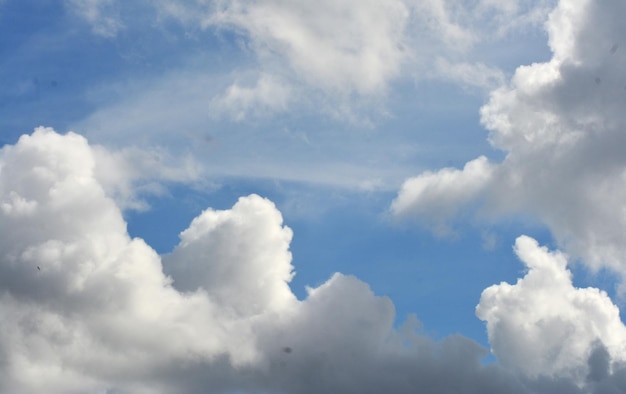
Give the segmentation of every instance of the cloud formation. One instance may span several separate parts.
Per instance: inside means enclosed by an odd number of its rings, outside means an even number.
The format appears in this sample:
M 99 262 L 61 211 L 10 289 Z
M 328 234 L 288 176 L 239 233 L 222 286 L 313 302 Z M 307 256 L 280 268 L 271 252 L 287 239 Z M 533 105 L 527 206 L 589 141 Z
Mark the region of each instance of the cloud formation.
M 441 186 L 452 170 L 446 169 L 406 181 L 391 209 L 398 215 L 419 211 L 422 219 L 429 221 L 430 211 L 450 213 L 449 220 L 456 211 L 471 209 L 472 204 L 483 207 L 482 213 L 502 215 L 529 213 L 547 225 L 564 248 L 574 257 L 581 258 L 594 270 L 607 267 L 626 275 L 623 259 L 624 254 L 626 218 L 623 213 L 626 189 L 624 181 L 624 128 L 626 124 L 623 107 L 626 102 L 626 77 L 623 72 L 625 52 L 619 49 L 626 32 L 621 16 L 626 11 L 624 3 L 562 0 L 550 14 L 546 27 L 553 56 L 549 61 L 519 67 L 509 84 L 492 91 L 489 101 L 481 110 L 482 122 L 491 132 L 489 139 L 494 147 L 507 153 L 503 163 L 485 163 L 490 170 L 489 180 L 481 173 L 461 172 L 466 189 L 461 200 L 447 197 L 458 194 L 458 183 Z M 436 190 L 431 193 L 425 194 L 422 190 Z
M 620 319 L 619 310 L 612 302 L 606 293 L 595 288 L 575 288 L 572 284 L 572 274 L 567 268 L 566 256 L 559 252 L 550 252 L 528 236 L 521 236 L 516 240 L 515 252 L 528 269 L 526 275 L 515 284 L 502 283 L 485 289 L 476 310 L 478 317 L 486 322 L 490 343 L 495 354 L 503 365 L 533 377 L 541 375 L 550 376 L 571 377 L 574 381 L 583 382 L 590 372 L 583 366 L 600 345 L 607 354 L 606 358 L 619 362 L 626 362 L 626 328 Z
M 449 227 L 447 221 L 452 215 L 456 214 L 460 207 L 469 202 L 483 191 L 492 180 L 494 171 L 493 166 L 486 157 L 482 156 L 472 161 L 467 163 L 462 170 L 450 168 L 443 169 L 435 173 L 431 172 L 426 172 L 418 176 L 405 181 L 391 207 L 392 212 L 396 215 L 408 216 L 421 218 L 426 216 L 435 232 L 444 235 L 452 231 Z
M 95 178 L 96 156 L 84 138 L 75 134 L 60 135 L 49 129 L 41 128 L 1 151 L 0 178 L 2 225 L 0 232 L 2 304 L 0 349 L 2 354 L 1 391 L 40 393 L 97 392 L 104 389 L 132 393 L 192 392 L 219 391 L 248 385 L 272 387 L 275 373 L 282 385 L 297 391 L 317 378 L 315 374 L 332 374 L 336 369 L 326 363 L 345 363 L 362 355 L 370 358 L 393 337 L 393 308 L 389 300 L 375 297 L 364 283 L 338 274 L 318 289 L 311 290 L 306 302 L 296 301 L 287 284 L 292 275 L 291 256 L 288 249 L 292 234 L 271 202 L 256 196 L 242 198 L 230 211 L 204 211 L 181 235 L 181 244 L 165 259 L 173 277 L 164 275 L 160 257 L 140 239 L 129 239 L 120 211 Z M 296 363 L 291 373 L 310 374 L 294 380 L 283 375 L 285 362 Z M 338 376 L 319 384 L 342 385 Z M 346 354 L 337 359 L 339 349 Z
M 378 107 L 380 114 L 386 113 L 379 100 L 391 90 L 393 82 L 430 78 L 449 80 L 473 87 L 489 88 L 502 78 L 502 72 L 493 65 L 485 64 L 476 56 L 469 55 L 478 44 L 485 41 L 495 41 L 524 30 L 529 26 L 536 27 L 544 20 L 552 0 L 511 1 L 504 3 L 485 0 L 475 2 L 444 0 L 415 1 L 411 0 L 319 1 L 314 5 L 302 0 L 287 2 L 272 0 L 223 0 L 212 2 L 179 2 L 168 0 L 153 2 L 135 2 L 132 6 L 115 0 L 91 0 L 86 3 L 71 1 L 65 3 L 68 8 L 91 24 L 95 33 L 112 38 L 127 25 L 132 30 L 134 21 L 125 16 L 141 12 L 150 23 L 142 28 L 164 27 L 173 21 L 179 24 L 191 35 L 209 38 L 214 33 L 232 38 L 251 61 L 239 64 L 224 92 L 215 96 L 213 112 L 227 115 L 238 121 L 248 117 L 287 111 L 296 103 L 348 120 L 360 120 L 358 108 L 364 105 L 369 113 Z M 268 100 L 268 93 L 276 94 L 275 100 Z
M 404 31 L 409 12 L 403 1 L 380 2 L 375 0 L 367 1 L 330 1 L 314 4 L 304 1 L 287 2 L 275 1 L 222 1 L 217 10 L 205 23 L 221 26 L 231 26 L 235 29 L 244 31 L 250 39 L 250 45 L 261 59 L 271 57 L 278 52 L 296 72 L 312 85 L 334 89 L 368 93 L 384 88 L 388 80 L 397 74 L 405 55 L 402 48 Z
M 515 285 L 498 284 L 484 291 L 477 312 L 487 322 L 491 343 L 502 364 L 483 365 L 481 361 L 488 351 L 468 338 L 454 335 L 438 342 L 418 333 L 414 319 L 394 329 L 395 310 L 389 298 L 375 296 L 367 284 L 354 277 L 336 274 L 318 288 L 310 288 L 304 301 L 296 299 L 288 285 L 294 274 L 289 246 L 293 234 L 272 202 L 255 195 L 243 197 L 229 210 L 204 210 L 181 235 L 181 241 L 171 254 L 161 257 L 141 239 L 130 239 L 120 209 L 100 184 L 95 170 L 99 157 L 83 137 L 73 133 L 59 135 L 51 129 L 41 128 L 0 150 L 0 301 L 0 391 L 14 393 L 91 393 L 110 392 L 134 394 L 225 392 L 349 393 L 410 392 L 528 393 L 566 387 L 582 391 L 595 387 L 620 387 L 624 370 L 621 363 L 626 330 L 608 296 L 596 289 L 573 289 L 563 256 L 538 247 L 532 239 L 520 237 L 515 250 L 531 271 Z M 568 336 L 554 335 L 565 326 Z

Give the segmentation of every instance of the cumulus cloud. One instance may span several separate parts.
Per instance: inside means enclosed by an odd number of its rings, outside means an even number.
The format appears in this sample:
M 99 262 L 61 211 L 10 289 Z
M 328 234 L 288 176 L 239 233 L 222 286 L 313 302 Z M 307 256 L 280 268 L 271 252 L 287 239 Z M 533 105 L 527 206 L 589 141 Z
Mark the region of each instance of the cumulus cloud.
M 319 288 L 310 289 L 307 299 L 298 301 L 287 286 L 293 274 L 289 249 L 291 230 L 283 225 L 281 215 L 270 201 L 254 195 L 240 199 L 231 210 L 205 210 L 181 234 L 181 244 L 164 259 L 166 275 L 160 257 L 140 239 L 130 239 L 120 210 L 95 177 L 98 157 L 84 138 L 76 134 L 59 135 L 50 129 L 41 128 L 0 151 L 0 191 L 2 223 L 0 230 L 0 331 L 0 388 L 2 392 L 55 393 L 168 393 L 227 392 L 231 390 L 282 392 L 411 392 L 417 384 L 446 391 L 473 385 L 499 391 L 517 383 L 497 378 L 505 372 L 479 364 L 485 350 L 467 338 L 449 338 L 438 345 L 407 327 L 402 333 L 393 329 L 394 309 L 390 299 L 375 296 L 366 284 L 353 277 L 337 274 Z M 448 379 L 451 370 L 458 376 Z
M 492 347 L 504 365 L 481 363 L 488 351 L 470 339 L 457 335 L 436 342 L 418 332 L 415 318 L 394 329 L 395 311 L 390 299 L 376 296 L 364 281 L 337 273 L 317 288 L 309 288 L 307 298 L 298 301 L 288 286 L 294 272 L 289 245 L 293 234 L 272 202 L 256 195 L 241 198 L 230 210 L 204 210 L 180 236 L 180 244 L 169 254 L 161 257 L 141 239 L 130 239 L 119 207 L 98 181 L 96 170 L 100 157 L 82 136 L 72 133 L 63 135 L 41 127 L 0 150 L 0 376 L 0 391 L 14 393 L 95 393 L 110 392 L 130 394 L 258 392 L 279 393 L 411 393 L 417 391 L 439 392 L 498 393 L 599 392 L 623 387 L 625 329 L 607 295 L 595 289 L 573 289 L 563 256 L 538 247 L 532 239 L 520 237 L 515 250 L 531 271 L 515 285 L 499 284 L 484 291 L 477 312 L 487 322 Z
M 626 98 L 623 68 L 625 53 L 619 49 L 626 32 L 620 17 L 626 10 L 624 3 L 562 0 L 550 14 L 546 26 L 553 55 L 548 62 L 519 67 L 509 84 L 492 91 L 489 101 L 481 110 L 482 122 L 491 132 L 489 139 L 493 146 L 506 152 L 506 159 L 500 164 L 489 164 L 493 174 L 487 182 L 482 175 L 468 176 L 467 182 L 480 185 L 464 195 L 462 202 L 482 200 L 489 202 L 481 205 L 493 214 L 529 213 L 549 226 L 560 243 L 573 257 L 582 258 L 593 270 L 608 267 L 626 275 L 626 267 L 623 262 L 625 239 L 626 218 L 623 213 L 626 198 L 623 130 L 626 124 L 623 108 Z M 426 218 L 433 204 L 446 204 L 448 212 L 457 210 L 459 202 L 454 199 L 446 200 L 447 196 L 457 194 L 453 185 L 442 189 L 427 200 L 422 193 L 414 193 L 411 202 L 403 197 L 403 206 L 419 209 Z M 427 176 L 433 184 L 448 177 L 448 169 Z M 420 181 L 407 180 L 397 201 L 411 188 Z
M 140 239 L 129 239 L 121 212 L 94 176 L 98 157 L 82 136 L 71 133 L 62 136 L 49 129 L 41 128 L 0 151 L 0 189 L 2 224 L 0 231 L 0 261 L 2 296 L 0 320 L 1 388 L 3 392 L 56 393 L 116 391 L 125 393 L 216 392 L 248 387 L 305 392 L 320 378 L 334 392 L 350 385 L 335 367 L 367 357 L 378 366 L 378 351 L 390 352 L 387 356 L 400 360 L 392 326 L 394 317 L 391 301 L 374 296 L 366 285 L 354 278 L 337 275 L 318 289 L 312 289 L 304 302 L 296 301 L 287 284 L 293 275 L 289 247 L 292 234 L 271 202 L 257 196 L 244 197 L 229 211 L 204 211 L 181 235 L 181 244 L 164 260 L 173 276 L 164 275 L 160 257 Z M 472 348 L 468 363 L 477 363 L 481 350 L 476 344 Z M 351 374 L 362 374 L 356 367 Z M 381 381 L 384 386 L 394 383 Z
M 612 302 L 606 293 L 595 288 L 577 288 L 573 286 L 571 273 L 567 268 L 567 257 L 559 252 L 550 252 L 530 237 L 522 236 L 516 240 L 515 251 L 528 270 L 525 276 L 512 285 L 507 283 L 492 286 L 484 290 L 476 310 L 477 316 L 486 322 L 490 343 L 494 353 L 503 365 L 533 377 L 541 375 L 549 376 L 570 377 L 575 381 L 583 382 L 588 376 L 596 376 L 609 370 L 606 366 L 595 364 L 609 361 L 622 362 L 626 360 L 626 328 L 620 318 L 619 309 Z M 604 353 L 597 350 L 600 343 Z M 591 364 L 589 369 L 586 364 L 588 359 Z
M 250 338 L 248 330 L 231 319 L 215 325 L 218 308 L 202 293 L 182 294 L 171 288 L 171 279 L 163 274 L 159 256 L 140 239 L 129 239 L 119 207 L 106 194 L 94 176 L 95 158 L 85 139 L 75 134 L 59 135 L 48 129 L 39 129 L 31 136 L 23 136 L 16 145 L 3 148 L 1 163 L 2 225 L 0 238 L 2 281 L 2 336 L 0 345 L 3 361 L 2 392 L 95 392 L 110 379 L 117 381 L 132 380 L 152 369 L 164 368 L 176 358 L 230 354 L 232 362 L 240 363 L 256 357 L 252 345 L 243 338 Z M 222 336 L 231 333 L 237 341 L 226 341 Z M 27 203 L 28 209 L 18 208 Z
M 282 311 L 296 301 L 288 285 L 293 276 L 289 246 L 292 236 L 291 229 L 282 226 L 282 216 L 269 201 L 253 195 L 239 200 L 230 210 L 222 211 L 206 210 L 193 220 L 189 228 L 181 233 L 181 242 L 172 253 L 164 258 L 166 270 L 174 280 L 174 287 L 182 291 L 191 292 L 203 288 L 213 300 L 245 316 L 258 314 L 264 311 Z

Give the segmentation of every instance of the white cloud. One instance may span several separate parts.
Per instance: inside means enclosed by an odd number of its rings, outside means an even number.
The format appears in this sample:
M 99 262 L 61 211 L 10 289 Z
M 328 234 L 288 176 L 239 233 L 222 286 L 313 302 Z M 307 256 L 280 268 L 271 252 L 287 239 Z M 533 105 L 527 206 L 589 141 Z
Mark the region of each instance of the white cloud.
M 163 275 L 159 256 L 140 239 L 129 239 L 126 225 L 117 206 L 104 192 L 94 175 L 95 158 L 85 139 L 75 134 L 59 135 L 43 127 L 30 136 L 23 136 L 16 145 L 3 148 L 0 169 L 0 192 L 3 206 L 11 206 L 18 198 L 34 202 L 34 209 L 22 210 L 3 209 L 2 226 L 0 231 L 2 310 L 0 348 L 3 355 L 3 374 L 7 376 L 0 384 L 3 392 L 32 392 L 65 393 L 74 391 L 93 392 L 111 382 L 122 384 L 128 379 L 132 381 L 149 371 L 165 368 L 175 360 L 191 357 L 211 358 L 220 354 L 228 355 L 233 363 L 245 363 L 256 357 L 249 325 L 219 315 L 228 314 L 201 292 L 182 294 L 170 287 L 171 279 Z
M 544 21 L 552 1 L 470 2 L 439 0 L 420 1 L 402 0 L 387 1 L 371 0 L 358 2 L 351 0 L 318 2 L 313 6 L 305 1 L 285 2 L 271 0 L 258 1 L 230 0 L 220 2 L 213 13 L 205 19 L 204 25 L 241 31 L 249 41 L 250 48 L 257 54 L 262 68 L 286 75 L 285 70 L 290 69 L 293 73 L 290 77 L 316 88 L 343 95 L 354 93 L 361 96 L 376 95 L 386 91 L 391 81 L 409 75 L 423 78 L 439 62 L 439 71 L 447 79 L 469 82 L 469 74 L 476 74 L 476 70 L 488 71 L 492 75 L 484 81 L 471 81 L 483 84 L 501 76 L 496 68 L 478 62 L 452 60 L 459 54 L 467 54 L 479 43 L 504 37 L 512 31 L 531 25 L 536 28 Z
M 83 137 L 72 133 L 60 135 L 49 129 L 41 128 L 0 151 L 0 308 L 0 392 L 50 394 L 115 392 L 129 394 L 258 392 L 305 393 L 410 393 L 420 390 L 444 393 L 529 393 L 568 388 L 567 392 L 591 392 L 621 387 L 624 328 L 608 297 L 595 289 L 573 289 L 562 255 L 547 252 L 527 237 L 518 239 L 517 252 L 531 271 L 514 286 L 503 284 L 486 289 L 477 311 L 487 321 L 493 348 L 511 369 L 480 363 L 487 351 L 471 340 L 458 335 L 436 342 L 416 332 L 414 320 L 394 330 L 395 310 L 389 298 L 376 296 L 365 282 L 338 273 L 316 289 L 309 289 L 305 300 L 297 300 L 287 286 L 293 275 L 290 252 L 291 230 L 283 224 L 281 214 L 270 201 L 254 195 L 241 198 L 230 210 L 205 210 L 182 232 L 180 245 L 164 259 L 166 276 L 159 256 L 140 239 L 130 239 L 120 210 L 99 182 L 95 171 L 99 157 Z M 550 367 L 555 376 L 538 378 L 519 376 L 518 371 L 526 372 L 526 354 L 537 355 L 536 365 Z M 555 325 L 572 329 L 547 342 Z M 507 352 L 522 343 L 524 352 Z M 588 373 L 572 377 L 569 369 Z M 579 376 L 589 376 L 577 387 Z M 525 324 L 506 325 L 523 319 Z M 109 166 L 112 172 L 124 167 Z M 559 356 L 551 359 L 548 350 Z
M 223 95 L 214 98 L 211 103 L 209 111 L 217 116 L 223 113 L 230 115 L 235 121 L 240 121 L 251 116 L 256 117 L 262 116 L 287 109 L 291 94 L 291 87 L 279 79 L 270 75 L 259 75 L 253 86 L 247 86 L 240 83 L 236 82 L 229 87 Z
M 626 361 L 626 328 L 620 319 L 619 310 L 611 301 L 606 293 L 594 288 L 575 288 L 572 283 L 572 274 L 567 268 L 566 256 L 559 252 L 550 252 L 544 247 L 540 247 L 534 239 L 524 236 L 516 239 L 515 252 L 529 270 L 516 284 L 501 283 L 485 289 L 476 310 L 477 316 L 486 322 L 491 346 L 499 361 L 505 366 L 529 376 L 570 377 L 577 382 L 583 382 L 589 373 L 587 363 L 591 353 L 600 343 L 605 347 L 611 359 L 616 362 Z
M 231 26 L 246 33 L 250 39 L 251 46 L 261 59 L 271 60 L 277 54 L 285 59 L 290 67 L 306 81 L 312 85 L 342 92 L 354 91 L 361 94 L 368 94 L 385 88 L 388 80 L 396 76 L 406 55 L 402 48 L 404 31 L 409 12 L 404 3 L 398 0 L 383 2 L 374 0 L 362 1 L 324 1 L 313 4 L 305 1 L 284 2 L 280 1 L 236 1 L 221 1 L 219 11 L 206 20 L 207 24 L 219 26 Z
M 391 206 L 392 213 L 397 216 L 411 217 L 426 221 L 437 233 L 444 234 L 451 231 L 447 223 L 453 215 L 483 192 L 492 180 L 494 173 L 494 168 L 486 157 L 482 156 L 477 159 L 467 163 L 462 170 L 447 168 L 434 172 L 426 172 L 405 182 Z
M 356 123 L 369 123 L 371 114 L 382 115 L 386 113 L 384 98 L 396 80 L 408 81 L 434 77 L 472 85 L 492 84 L 500 75 L 497 65 L 483 63 L 483 54 L 472 52 L 478 44 L 497 41 L 530 26 L 534 29 L 543 21 L 552 0 L 537 0 L 501 2 L 483 1 L 479 2 L 440 0 L 417 1 L 413 0 L 319 1 L 314 4 L 303 0 L 287 2 L 275 0 L 222 0 L 214 2 L 195 1 L 182 3 L 169 0 L 153 2 L 135 2 L 132 9 L 117 0 L 91 0 L 85 4 L 71 0 L 66 3 L 67 7 L 88 21 L 101 34 L 116 35 L 114 27 L 124 22 L 135 29 L 153 29 L 176 20 L 193 37 L 214 37 L 222 32 L 235 33 L 234 41 L 241 51 L 253 55 L 236 68 L 257 76 L 256 83 L 246 83 L 238 80 L 241 73 L 237 72 L 224 92 L 215 96 L 216 112 L 226 112 L 237 121 L 255 115 L 286 111 L 296 104 L 309 103 L 315 110 Z M 136 26 L 137 21 L 129 16 L 138 12 L 144 13 L 151 24 Z M 479 71 L 489 71 L 490 77 L 484 77 Z M 201 29 L 208 35 L 197 36 Z
M 232 390 L 282 392 L 411 392 L 416 385 L 425 384 L 446 391 L 475 384 L 487 387 L 516 387 L 515 382 L 499 381 L 500 370 L 481 367 L 479 360 L 485 349 L 465 338 L 451 338 L 438 345 L 407 327 L 404 333 L 393 330 L 394 310 L 391 300 L 375 296 L 366 284 L 353 277 L 337 274 L 302 301 L 296 300 L 287 284 L 293 275 L 289 247 L 291 232 L 272 203 L 255 195 L 240 199 L 231 210 L 202 212 L 181 235 L 181 244 L 165 260 L 174 278 L 164 275 L 160 257 L 140 239 L 129 239 L 121 212 L 99 184 L 95 174 L 97 157 L 84 138 L 76 134 L 59 135 L 50 129 L 41 128 L 0 151 L 0 198 L 3 202 L 0 235 L 0 356 L 0 391 L 15 393 L 171 393 L 228 392 Z M 29 209 L 16 209 L 27 201 Z M 448 379 L 452 371 L 458 376 Z
M 210 298 L 244 316 L 249 316 L 271 311 L 281 311 L 293 305 L 296 300 L 287 284 L 293 277 L 289 247 L 292 236 L 291 229 L 282 226 L 282 216 L 271 202 L 254 195 L 239 200 L 231 209 L 224 211 L 207 210 L 194 219 L 189 228 L 180 234 L 181 242 L 172 253 L 164 258 L 165 269 L 174 279 L 174 287 L 181 291 L 194 291 L 201 288 L 206 290 Z
M 460 202 L 446 196 L 450 193 L 456 197 L 455 189 L 447 188 L 433 194 L 429 201 L 444 201 L 448 212 L 458 210 L 458 205 L 483 199 L 486 203 L 478 204 L 493 214 L 529 214 L 547 224 L 561 245 L 574 257 L 581 258 L 594 270 L 607 267 L 626 275 L 623 259 L 626 229 L 626 217 L 623 212 L 626 193 L 623 131 L 626 124 L 623 107 L 626 102 L 625 81 L 622 70 L 626 53 L 620 50 L 620 45 L 626 36 L 626 29 L 619 16 L 626 11 L 624 3 L 562 0 L 550 15 L 546 27 L 549 33 L 549 42 L 554 54 L 548 62 L 519 67 L 509 84 L 493 91 L 489 101 L 481 110 L 482 122 L 491 132 L 489 139 L 493 146 L 506 152 L 506 157 L 501 164 L 488 164 L 494 175 L 486 182 L 483 176 L 468 176 L 467 183 L 481 184 L 480 193 L 466 194 Z M 425 218 L 431 216 L 420 193 L 411 202 L 404 199 L 405 212 L 411 212 L 413 203 Z M 428 175 L 431 183 L 436 183 L 450 171 L 442 170 L 438 176 Z M 414 181 L 409 179 L 398 197 L 398 202 L 405 191 Z

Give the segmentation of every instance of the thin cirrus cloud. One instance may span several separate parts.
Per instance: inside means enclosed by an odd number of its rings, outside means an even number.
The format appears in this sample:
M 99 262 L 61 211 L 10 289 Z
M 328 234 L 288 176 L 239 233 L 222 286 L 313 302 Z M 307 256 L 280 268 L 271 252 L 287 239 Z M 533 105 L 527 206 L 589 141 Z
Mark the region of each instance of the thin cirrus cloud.
M 447 169 L 420 175 L 405 182 L 391 208 L 398 217 L 412 216 L 427 222 L 449 223 L 456 211 L 467 210 L 468 204 L 479 205 L 481 213 L 496 217 L 502 214 L 529 213 L 547 225 L 565 249 L 593 269 L 609 268 L 626 276 L 626 269 L 623 262 L 626 219 L 623 214 L 624 189 L 624 128 L 626 124 L 623 107 L 626 102 L 626 80 L 623 72 L 624 52 L 620 50 L 621 41 L 626 34 L 620 17 L 625 11 L 624 4 L 617 2 L 562 1 L 551 13 L 546 26 L 553 55 L 550 61 L 519 67 L 509 84 L 493 91 L 488 102 L 481 110 L 482 122 L 491 132 L 489 139 L 494 147 L 507 153 L 502 163 L 494 163 L 479 159 L 469 162 L 463 170 Z M 455 182 L 447 182 L 453 175 Z M 481 172 L 475 170 L 480 163 Z
M 531 270 L 514 285 L 502 284 L 485 289 L 477 309 L 478 316 L 486 321 L 492 346 L 503 364 L 482 365 L 486 349 L 459 334 L 436 342 L 418 332 L 411 318 L 401 328 L 394 328 L 394 306 L 389 298 L 375 296 L 366 283 L 338 272 L 299 301 L 287 286 L 295 273 L 289 248 L 292 235 L 272 201 L 253 195 L 241 198 L 230 210 L 204 210 L 182 234 L 179 246 L 162 258 L 140 238 L 130 239 L 120 210 L 102 186 L 95 170 L 99 156 L 83 137 L 72 133 L 61 135 L 51 129 L 41 128 L 0 150 L 1 280 L 0 388 L 3 392 L 56 393 L 82 392 L 157 393 L 242 392 L 357 393 L 429 391 L 433 392 L 520 393 L 543 392 L 602 392 L 623 389 L 623 350 L 626 343 L 626 330 L 608 297 L 596 289 L 574 289 L 564 256 L 541 248 L 529 237 L 518 238 L 516 252 Z M 563 338 L 561 328 L 571 326 L 570 335 Z M 540 341 L 559 338 L 545 346 Z

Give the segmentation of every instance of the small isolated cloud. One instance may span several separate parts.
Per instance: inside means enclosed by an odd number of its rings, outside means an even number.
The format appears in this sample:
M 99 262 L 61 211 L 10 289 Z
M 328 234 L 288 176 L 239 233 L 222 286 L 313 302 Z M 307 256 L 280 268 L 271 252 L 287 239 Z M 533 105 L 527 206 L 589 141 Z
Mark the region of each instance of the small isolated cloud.
M 451 230 L 448 225 L 448 221 L 465 205 L 476 199 L 477 196 L 482 194 L 492 180 L 494 173 L 494 167 L 486 157 L 482 156 L 477 159 L 467 163 L 462 170 L 450 168 L 445 168 L 436 172 L 427 172 L 405 181 L 396 199 L 392 202 L 391 209 L 392 213 L 397 216 L 417 218 L 432 226 L 437 233 L 445 233 Z
M 503 163 L 485 163 L 493 175 L 488 179 L 480 174 L 471 175 L 465 170 L 451 173 L 466 174 L 465 182 L 479 186 L 460 197 L 457 188 L 450 186 L 437 190 L 431 185 L 429 194 L 407 192 L 420 184 L 440 185 L 450 178 L 451 170 L 442 170 L 434 174 L 429 173 L 406 181 L 392 207 L 398 215 L 418 211 L 422 220 L 440 217 L 442 209 L 428 210 L 428 205 L 443 201 L 445 212 L 458 211 L 460 206 L 472 203 L 493 215 L 528 214 L 548 225 L 559 242 L 574 258 L 581 258 L 594 270 L 607 267 L 626 275 L 623 258 L 625 251 L 626 217 L 623 213 L 626 199 L 626 160 L 623 154 L 626 143 L 623 131 L 626 126 L 623 64 L 626 54 L 611 50 L 626 37 L 626 29 L 620 16 L 626 12 L 626 3 L 562 0 L 550 14 L 546 27 L 553 55 L 550 61 L 519 67 L 509 84 L 492 91 L 489 101 L 481 110 L 482 122 L 491 132 L 489 139 L 494 147 L 507 153 Z M 598 77 L 603 83 L 595 83 Z

